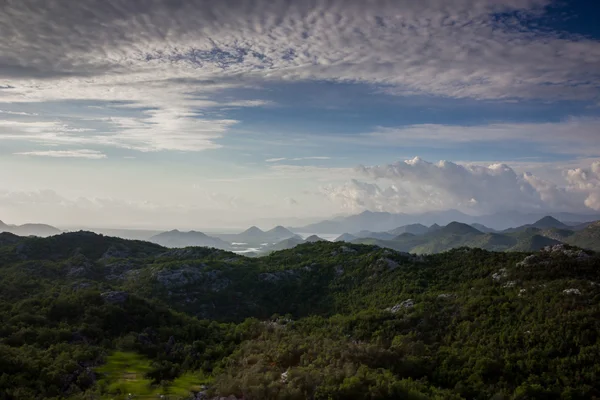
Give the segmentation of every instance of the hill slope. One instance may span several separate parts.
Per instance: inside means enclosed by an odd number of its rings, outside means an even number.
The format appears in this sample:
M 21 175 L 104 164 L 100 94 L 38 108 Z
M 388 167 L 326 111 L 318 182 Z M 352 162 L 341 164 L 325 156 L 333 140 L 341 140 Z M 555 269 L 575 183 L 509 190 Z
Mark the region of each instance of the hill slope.
M 228 396 L 238 399 L 397 399 L 505 399 L 556 398 L 590 399 L 600 395 L 596 372 L 600 366 L 600 307 L 596 301 L 600 295 L 600 256 L 560 245 L 537 253 L 498 253 L 466 248 L 429 256 L 416 256 L 371 246 L 325 242 L 307 243 L 260 258 L 247 258 L 216 249 L 199 248 L 167 249 L 158 245 L 80 232 L 43 239 L 0 234 L 0 395 L 15 400 L 38 398 L 69 399 L 120 398 L 130 393 L 141 399 L 149 384 L 156 392 L 172 386 L 168 399 Z M 145 366 L 141 377 L 145 383 L 119 394 L 120 384 L 104 372 L 109 367 L 133 380 L 120 365 L 99 366 L 120 357 Z M 491 243 L 509 236 L 484 234 Z
M 186 232 L 181 232 L 177 230 L 173 230 L 168 232 L 164 232 L 154 236 L 149 239 L 150 242 L 156 243 L 166 247 L 177 248 L 196 246 L 209 247 L 221 249 L 231 249 L 231 244 L 222 240 L 221 239 L 209 236 L 201 232 L 192 231 Z

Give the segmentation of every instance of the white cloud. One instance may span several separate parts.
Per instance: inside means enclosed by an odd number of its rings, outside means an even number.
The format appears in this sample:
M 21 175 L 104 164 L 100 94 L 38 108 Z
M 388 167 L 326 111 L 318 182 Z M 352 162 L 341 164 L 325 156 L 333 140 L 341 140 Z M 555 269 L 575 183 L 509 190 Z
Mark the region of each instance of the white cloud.
M 316 160 L 330 160 L 331 158 L 332 157 L 324 156 L 310 156 L 306 157 L 285 158 L 274 158 L 266 159 L 265 162 L 271 163 L 275 162 L 286 161 L 295 161 Z
M 82 0 L 77 2 L 24 0 L 3 5 L 0 11 L 0 36 L 12 38 L 0 43 L 0 103 L 63 101 L 108 101 L 114 108 L 138 110 L 136 116 L 80 123 L 102 125 L 109 131 L 96 134 L 46 135 L 40 139 L 61 143 L 102 144 L 146 151 L 173 150 L 196 151 L 220 147 L 216 140 L 226 134 L 235 122 L 211 117 L 209 110 L 230 107 L 264 107 L 272 103 L 254 99 L 215 100 L 217 95 L 230 88 L 253 87 L 271 81 L 326 80 L 369 83 L 399 95 L 430 94 L 459 98 L 496 99 L 532 98 L 597 100 L 600 83 L 600 41 L 547 31 L 527 29 L 530 17 L 542 15 L 550 0 L 496 0 L 400 1 L 317 0 L 313 2 L 281 0 L 227 1 L 211 2 L 196 0 L 175 3 L 165 0 L 132 3 L 128 0 Z M 489 126 L 486 133 L 493 137 L 496 126 Z M 416 134 L 429 127 L 412 128 Z M 41 120 L 35 123 L 61 124 Z M 18 110 L 6 114 L 24 113 Z
M 592 209 L 600 211 L 600 161 L 594 163 L 588 168 L 580 168 L 568 170 L 566 173 L 566 178 L 571 186 L 571 191 L 575 191 L 586 194 L 585 203 L 586 206 Z
M 394 212 L 419 212 L 433 210 L 457 209 L 470 212 L 488 213 L 506 210 L 532 211 L 537 210 L 556 210 L 583 211 L 591 209 L 599 209 L 600 203 L 596 203 L 600 189 L 600 162 L 594 163 L 591 168 L 570 170 L 566 172 L 567 180 L 562 187 L 529 173 L 520 174 L 506 164 L 478 165 L 461 165 L 446 161 L 431 163 L 418 158 L 381 166 L 361 166 L 356 169 L 356 176 L 362 180 L 354 179 L 343 185 L 326 185 L 322 189 L 325 196 L 345 209 L 354 212 L 367 209 Z
M 600 118 L 571 118 L 561 122 L 531 123 L 499 123 L 467 126 L 457 125 L 423 124 L 395 128 L 381 127 L 366 136 L 377 145 L 384 145 L 392 143 L 410 145 L 427 143 L 428 147 L 446 146 L 450 143 L 497 142 L 509 143 L 518 142 L 525 142 L 538 144 L 556 153 L 571 154 L 585 154 L 596 155 L 600 153 Z
M 57 158 L 73 158 L 96 159 L 103 159 L 107 157 L 104 153 L 98 151 L 86 149 L 81 149 L 77 150 L 62 150 L 40 151 L 20 152 L 15 154 L 19 155 L 32 156 L 48 157 Z

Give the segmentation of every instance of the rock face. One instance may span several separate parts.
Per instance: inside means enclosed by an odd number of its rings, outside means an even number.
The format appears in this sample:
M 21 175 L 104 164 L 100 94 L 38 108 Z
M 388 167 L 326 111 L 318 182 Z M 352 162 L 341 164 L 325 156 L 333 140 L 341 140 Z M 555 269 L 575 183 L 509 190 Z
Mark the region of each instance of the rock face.
M 283 280 L 294 279 L 298 279 L 298 272 L 291 270 L 286 270 L 270 273 L 262 273 L 257 276 L 260 281 L 271 282 L 278 282 Z
M 552 246 L 548 246 L 542 249 L 542 252 L 550 253 L 554 255 L 554 254 L 558 254 L 566 256 L 571 258 L 584 259 L 589 258 L 589 255 L 582 250 L 569 248 L 566 244 L 557 244 Z
M 507 270 L 504 267 L 497 272 L 493 274 L 492 275 L 492 279 L 495 279 L 493 280 L 498 281 L 508 276 Z
M 78 254 L 71 259 L 68 263 L 69 270 L 67 272 L 67 276 L 72 277 L 82 277 L 87 275 L 91 270 L 94 264 L 82 254 Z
M 121 304 L 127 301 L 129 295 L 127 292 L 117 291 L 109 291 L 101 294 L 101 297 L 107 302 L 115 304 Z
M 377 264 L 384 266 L 389 270 L 393 270 L 399 267 L 399 263 L 395 261 L 388 258 L 382 258 L 378 260 Z
M 207 266 L 203 264 L 199 266 L 185 266 L 175 269 L 164 269 L 153 272 L 153 276 L 159 284 L 168 289 L 177 289 L 192 285 L 201 285 L 207 289 L 216 292 L 223 290 L 231 284 L 230 280 L 223 276 L 223 271 L 217 270 L 203 271 Z
M 408 299 L 385 310 L 389 311 L 393 313 L 397 313 L 403 309 L 408 309 L 414 307 L 415 304 L 413 299 Z
M 571 289 L 566 289 L 562 292 L 565 294 L 570 295 L 581 295 L 581 291 L 579 289 L 573 288 L 569 288 Z

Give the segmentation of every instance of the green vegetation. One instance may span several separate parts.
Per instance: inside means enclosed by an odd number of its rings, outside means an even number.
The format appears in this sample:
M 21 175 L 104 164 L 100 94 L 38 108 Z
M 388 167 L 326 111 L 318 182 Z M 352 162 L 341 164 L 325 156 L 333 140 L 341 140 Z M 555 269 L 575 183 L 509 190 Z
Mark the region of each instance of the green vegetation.
M 481 248 L 492 251 L 511 251 L 526 252 L 537 251 L 547 246 L 564 243 L 595 251 L 600 251 L 600 225 L 595 223 L 580 231 L 575 231 L 564 228 L 541 228 L 533 225 L 515 229 L 508 230 L 502 233 L 487 233 L 479 231 L 471 226 L 455 222 L 441 228 L 421 235 L 412 235 L 402 234 L 390 240 L 381 240 L 370 238 L 352 239 L 351 243 L 375 245 L 401 251 L 419 254 L 428 254 L 441 252 L 461 247 Z M 544 219 L 539 221 L 540 226 L 544 226 Z
M 59 399 L 183 399 L 222 396 L 250 399 L 587 399 L 600 398 L 600 255 L 562 245 L 538 252 L 496 252 L 464 247 L 428 256 L 416 256 L 373 246 L 324 242 L 307 243 L 260 258 L 247 258 L 220 250 L 203 248 L 169 249 L 143 242 L 122 240 L 86 233 L 70 233 L 46 239 L 24 238 L 0 233 L 0 400 Z M 486 234 L 485 243 L 502 244 L 495 234 Z

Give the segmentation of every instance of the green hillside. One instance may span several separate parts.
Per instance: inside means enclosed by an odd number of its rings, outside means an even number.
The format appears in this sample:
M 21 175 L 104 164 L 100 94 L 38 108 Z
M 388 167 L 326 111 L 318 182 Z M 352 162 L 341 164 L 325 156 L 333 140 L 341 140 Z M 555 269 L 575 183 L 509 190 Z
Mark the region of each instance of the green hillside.
M 430 254 L 442 252 L 461 247 L 481 248 L 492 251 L 537 251 L 544 247 L 562 243 L 568 244 L 591 250 L 600 251 L 600 226 L 596 223 L 589 226 L 585 229 L 578 231 L 560 228 L 539 228 L 532 225 L 525 226 L 519 229 L 512 229 L 502 233 L 484 233 L 468 225 L 454 222 L 446 226 L 419 236 L 404 234 L 397 236 L 391 240 L 379 240 L 371 238 L 356 239 L 351 243 L 375 245 L 396 250 L 419 254 Z
M 181 399 L 231 396 L 240 399 L 590 399 L 600 396 L 600 357 L 600 256 L 560 245 L 537 253 L 495 252 L 464 247 L 435 255 L 417 256 L 373 246 L 325 242 L 307 243 L 260 258 L 247 258 L 225 251 L 203 248 L 168 249 L 155 245 L 80 232 L 47 239 L 20 238 L 13 235 L 0 235 L 0 399 Z M 506 237 L 479 233 L 472 238 L 498 247 Z M 462 235 L 452 232 L 438 235 L 439 242 Z

